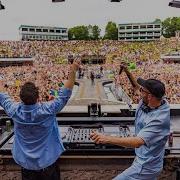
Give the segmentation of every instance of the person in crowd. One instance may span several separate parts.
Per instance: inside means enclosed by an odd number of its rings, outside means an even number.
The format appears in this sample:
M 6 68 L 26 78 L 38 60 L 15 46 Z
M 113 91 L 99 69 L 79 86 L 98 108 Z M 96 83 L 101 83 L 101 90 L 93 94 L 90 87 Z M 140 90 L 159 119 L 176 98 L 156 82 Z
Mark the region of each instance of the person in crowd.
M 91 84 L 92 86 L 96 83 L 94 81 L 95 77 L 94 72 L 91 71 L 90 74 Z

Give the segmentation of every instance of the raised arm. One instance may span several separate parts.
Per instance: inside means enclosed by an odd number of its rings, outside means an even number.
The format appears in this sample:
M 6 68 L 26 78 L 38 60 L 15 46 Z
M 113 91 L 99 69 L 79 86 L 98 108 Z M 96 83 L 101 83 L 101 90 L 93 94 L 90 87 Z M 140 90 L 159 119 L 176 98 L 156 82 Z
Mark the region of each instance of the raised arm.
M 127 76 L 130 81 L 130 82 L 135 90 L 138 90 L 140 87 L 137 82 L 137 80 L 133 77 L 132 73 L 130 73 L 127 67 L 128 66 L 122 65 L 121 64 L 121 69 L 123 69 Z
M 75 83 L 76 73 L 80 65 L 80 60 L 75 60 L 71 66 L 71 68 L 69 74 L 68 80 L 64 83 L 64 87 L 69 89 L 73 89 L 74 83 Z
M 68 80 L 64 83 L 64 88 L 61 88 L 59 89 L 57 98 L 56 98 L 52 101 L 47 102 L 43 103 L 43 109 L 48 113 L 55 114 L 62 110 L 67 103 L 71 96 L 73 87 L 75 82 L 76 71 L 78 70 L 80 64 L 80 60 L 75 60 L 71 67 L 69 74 Z

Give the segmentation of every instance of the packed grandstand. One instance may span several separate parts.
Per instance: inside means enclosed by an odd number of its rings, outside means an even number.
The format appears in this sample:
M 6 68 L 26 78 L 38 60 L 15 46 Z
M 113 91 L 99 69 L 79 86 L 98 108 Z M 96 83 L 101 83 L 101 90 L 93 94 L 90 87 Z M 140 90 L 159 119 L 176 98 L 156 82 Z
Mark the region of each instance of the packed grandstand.
M 165 54 L 180 49 L 180 42 L 175 38 L 164 39 L 159 41 L 149 42 L 124 42 L 107 40 L 89 41 L 0 41 L 0 58 L 29 57 L 33 57 L 34 61 L 33 65 L 12 66 L 2 67 L 0 74 L 1 86 L 6 91 L 13 96 L 15 100 L 19 101 L 19 91 L 20 87 L 24 82 L 29 81 L 35 82 L 38 86 L 40 91 L 40 101 L 50 100 L 55 93 L 54 93 L 68 76 L 68 70 L 70 66 L 68 62 L 68 56 L 74 56 L 82 57 L 88 55 L 101 55 L 105 57 L 105 63 L 100 65 L 94 64 L 90 64 L 82 65 L 82 70 L 86 74 L 85 78 L 89 78 L 88 73 L 89 71 L 100 72 L 100 69 L 103 69 L 102 75 L 109 73 L 113 74 L 113 79 L 117 86 L 121 86 L 132 99 L 133 103 L 137 103 L 139 98 L 137 93 L 135 94 L 130 83 L 127 83 L 128 79 L 123 72 L 119 77 L 119 70 L 121 62 L 132 63 L 136 66 L 131 70 L 136 77 L 151 78 L 156 78 L 162 80 L 166 86 L 166 95 L 171 104 L 180 104 L 180 63 L 164 63 L 161 59 L 161 54 Z

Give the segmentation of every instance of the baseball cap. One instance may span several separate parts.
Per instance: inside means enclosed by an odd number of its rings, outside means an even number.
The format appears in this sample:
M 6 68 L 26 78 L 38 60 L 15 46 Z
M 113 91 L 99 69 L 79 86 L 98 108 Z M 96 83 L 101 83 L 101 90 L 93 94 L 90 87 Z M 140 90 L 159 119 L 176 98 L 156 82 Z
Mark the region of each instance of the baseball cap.
M 165 87 L 164 82 L 163 84 L 160 80 L 154 79 L 149 79 L 145 80 L 141 78 L 138 78 L 137 81 L 138 84 L 143 87 L 147 89 L 151 94 L 157 98 L 162 98 L 165 94 Z

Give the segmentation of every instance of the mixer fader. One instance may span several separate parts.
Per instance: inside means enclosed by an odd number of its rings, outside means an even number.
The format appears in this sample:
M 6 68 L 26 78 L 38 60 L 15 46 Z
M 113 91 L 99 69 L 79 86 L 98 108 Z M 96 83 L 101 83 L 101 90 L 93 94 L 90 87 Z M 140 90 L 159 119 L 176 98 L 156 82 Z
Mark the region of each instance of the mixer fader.
M 59 125 L 59 132 L 62 139 L 63 144 L 66 150 L 66 153 L 75 154 L 82 154 L 82 152 L 88 154 L 88 155 L 93 154 L 102 154 L 115 153 L 120 154 L 125 153 L 132 154 L 134 153 L 134 149 L 130 148 L 126 148 L 118 146 L 106 144 L 95 144 L 91 138 L 90 139 L 90 134 L 93 132 L 101 133 L 105 135 L 121 137 L 129 137 L 134 135 L 134 126 L 129 124 L 124 124 L 126 123 L 114 125 L 110 124 L 106 124 L 100 123 L 102 124 L 90 124 L 92 125 L 85 124 L 75 125 L 71 124 L 67 125 Z M 14 139 L 14 136 L 12 132 L 12 136 L 8 136 L 7 141 L 3 143 L 1 149 L 0 147 L 0 152 L 3 154 L 10 154 L 11 152 Z
M 89 149 L 96 148 L 100 147 L 100 145 L 96 145 L 92 140 L 89 135 L 93 132 L 101 133 L 105 135 L 121 137 L 129 137 L 134 135 L 133 127 L 132 125 L 131 129 L 129 126 L 109 125 L 90 126 L 86 125 L 87 126 L 73 126 L 67 127 L 65 126 L 60 128 L 60 132 L 64 144 L 67 149 L 78 149 L 91 148 Z

